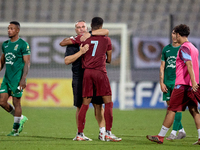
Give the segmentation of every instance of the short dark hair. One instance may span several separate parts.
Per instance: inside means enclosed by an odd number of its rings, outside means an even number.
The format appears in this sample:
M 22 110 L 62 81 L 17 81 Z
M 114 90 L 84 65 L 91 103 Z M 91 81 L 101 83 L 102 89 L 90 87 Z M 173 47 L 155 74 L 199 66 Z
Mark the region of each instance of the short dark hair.
M 14 24 L 15 25 L 20 29 L 20 23 L 16 21 L 11 21 L 10 24 Z
M 100 28 L 101 26 L 102 28 L 103 23 L 103 19 L 100 17 L 94 17 L 91 22 L 91 25 L 92 29 L 96 29 L 95 30 Z
M 177 33 L 178 33 L 182 36 L 184 36 L 188 37 L 189 33 L 190 35 L 190 30 L 189 26 L 188 26 L 184 24 L 181 24 L 179 25 L 174 28 L 174 32 Z

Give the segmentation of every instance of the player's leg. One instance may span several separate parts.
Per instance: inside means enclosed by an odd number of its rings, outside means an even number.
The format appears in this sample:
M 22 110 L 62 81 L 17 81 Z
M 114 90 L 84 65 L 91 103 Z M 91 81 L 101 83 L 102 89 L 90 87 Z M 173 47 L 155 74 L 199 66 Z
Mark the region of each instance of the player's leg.
M 99 126 L 99 131 L 100 129 L 99 133 L 99 137 L 98 138 L 103 141 L 105 141 L 105 124 L 104 113 L 104 109 L 102 104 L 94 104 L 93 102 L 94 109 L 95 117 L 97 121 Z
M 87 111 L 89 107 L 90 101 L 91 103 L 91 98 L 85 97 L 83 99 L 83 103 L 80 109 L 78 116 L 78 131 L 77 140 L 80 141 L 91 141 L 93 140 L 89 138 L 84 135 L 83 131 L 85 126 L 86 116 Z
M 183 127 L 181 122 L 182 118 L 182 112 L 176 112 L 173 124 L 173 128 L 171 133 L 169 137 L 165 138 L 168 140 L 181 139 L 186 137 L 186 133 Z M 179 131 L 178 135 L 176 137 L 177 131 Z
M 13 132 L 16 131 L 17 131 L 17 134 L 15 135 L 16 134 L 11 134 L 11 136 L 15 136 L 18 135 L 23 130 L 25 122 L 29 119 L 26 116 L 22 115 L 21 101 L 22 93 L 23 95 L 23 90 L 20 90 L 16 87 L 18 87 L 18 83 L 14 84 L 15 85 L 8 84 L 10 89 L 11 89 L 11 95 L 13 98 L 13 103 L 15 110 L 14 117 Z
M 168 90 L 167 93 L 163 93 L 163 101 L 166 101 L 167 105 L 168 107 L 170 102 L 171 93 L 173 89 L 172 89 L 170 84 L 168 84 L 170 85 L 166 84 Z M 172 130 L 171 134 L 165 139 L 169 140 L 174 140 L 176 137 L 177 130 Z M 174 125 L 173 126 L 174 128 Z
M 117 137 L 113 134 L 112 134 L 111 130 L 113 121 L 113 109 L 112 111 L 113 106 L 112 97 L 110 96 L 102 96 L 103 100 L 105 104 L 104 118 L 105 118 L 106 125 L 106 129 L 105 140 L 107 141 L 111 141 L 118 142 L 122 140 L 122 139 Z
M 1 83 L 0 90 L 0 106 L 5 110 L 14 116 L 15 109 L 14 106 L 9 103 L 8 104 L 8 99 L 10 95 L 10 91 L 8 90 L 9 88 L 8 84 L 5 83 L 3 79 L 3 82 Z
M 22 112 L 21 104 L 20 100 L 21 102 L 21 97 L 13 97 L 13 104 L 15 108 L 14 121 L 13 128 L 10 134 L 7 135 L 10 136 L 18 136 L 19 134 L 18 130 L 20 125 L 21 116 Z
M 11 104 L 7 102 L 9 97 L 9 94 L 7 93 L 0 93 L 0 105 L 3 109 L 12 114 L 14 114 L 14 108 Z
M 96 92 L 95 90 L 92 98 L 92 101 L 91 101 L 94 107 L 94 109 L 95 117 L 98 123 L 99 127 L 99 134 L 98 139 L 103 140 L 101 141 L 105 141 L 105 126 L 104 111 L 103 104 L 103 100 L 101 96 L 96 96 Z
M 181 139 L 187 136 L 186 135 L 186 134 L 181 122 L 182 118 L 182 112 L 180 111 L 178 112 L 176 112 L 174 120 L 173 125 L 172 131 L 169 137 L 165 139 L 169 140 L 180 139 Z M 168 86 L 169 100 L 170 100 L 170 97 L 172 92 L 174 88 L 174 85 L 170 85 Z M 167 101 L 168 107 L 169 105 L 169 103 L 170 101 Z M 177 136 L 177 131 L 179 131 L 178 135 Z
M 173 130 L 175 131 L 179 131 L 179 132 L 175 139 L 182 139 L 186 137 L 186 133 L 183 127 L 181 122 L 182 118 L 182 112 L 176 112 L 176 113 L 173 125 Z
M 78 116 L 80 109 L 81 108 L 77 107 L 76 112 L 76 120 L 77 130 L 78 128 Z
M 100 128 L 104 127 L 105 128 L 104 112 L 104 109 L 102 104 L 95 104 L 93 103 L 95 117 L 98 123 L 99 127 Z
M 93 83 L 91 78 L 91 74 L 94 72 L 88 69 L 85 69 L 84 73 L 82 88 L 82 92 L 83 102 L 78 115 L 78 131 L 77 140 L 90 141 L 92 140 L 84 136 L 83 131 L 85 123 L 85 119 L 87 110 L 88 110 L 89 106 L 90 103 L 92 98 L 91 98 L 93 95 Z
M 163 101 L 166 101 L 167 105 L 168 106 L 169 106 L 171 93 L 170 92 L 170 88 L 171 87 L 167 86 L 168 90 L 168 93 L 163 93 Z M 177 130 L 174 130 L 174 128 L 173 129 L 171 133 L 166 139 L 169 140 L 174 140 L 176 137 Z M 172 126 L 174 127 L 174 125 Z
M 78 130 L 78 114 L 80 110 L 82 103 L 83 99 L 82 98 L 82 80 L 77 80 L 73 79 L 72 83 L 73 95 L 74 101 L 74 105 L 76 108 L 76 112 L 75 116 L 76 120 L 77 130 Z M 73 140 L 77 140 L 78 131 L 77 132 L 77 133 L 75 137 L 74 139 L 73 137 Z
M 159 144 L 162 144 L 164 140 L 164 138 L 167 133 L 169 129 L 173 123 L 175 115 L 175 112 L 180 111 L 184 111 L 186 107 L 187 103 L 186 104 L 185 102 L 183 106 L 183 103 L 184 99 L 187 102 L 187 96 L 185 96 L 185 92 L 188 90 L 185 91 L 185 87 L 182 88 L 180 85 L 180 87 L 178 86 L 177 88 L 173 90 L 170 100 L 170 104 L 167 110 L 167 112 L 162 126 L 160 131 L 158 135 L 154 136 L 149 135 L 145 136 L 151 141 L 155 142 Z
M 158 135 L 153 136 L 149 135 L 146 136 L 148 140 L 149 139 L 150 141 L 157 142 L 158 144 L 162 144 L 164 140 L 164 138 L 172 124 L 174 119 L 175 113 L 175 112 L 169 110 L 168 109 L 162 126 L 160 131 Z
M 198 134 L 198 141 L 193 144 L 196 145 L 200 145 L 200 116 L 197 106 L 188 106 L 190 113 L 194 119 L 196 126 Z
M 76 114 L 75 115 L 77 128 L 78 129 L 78 114 L 80 110 L 80 107 L 76 107 Z M 76 141 L 77 140 L 78 130 L 75 137 L 74 139 L 73 137 L 73 141 Z

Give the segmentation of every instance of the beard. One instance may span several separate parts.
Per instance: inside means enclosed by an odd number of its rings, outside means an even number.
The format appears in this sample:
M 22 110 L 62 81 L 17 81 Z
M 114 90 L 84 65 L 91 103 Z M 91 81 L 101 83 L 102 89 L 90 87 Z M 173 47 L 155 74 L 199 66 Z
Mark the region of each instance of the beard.
M 15 36 L 9 35 L 7 36 L 10 38 L 11 38 Z

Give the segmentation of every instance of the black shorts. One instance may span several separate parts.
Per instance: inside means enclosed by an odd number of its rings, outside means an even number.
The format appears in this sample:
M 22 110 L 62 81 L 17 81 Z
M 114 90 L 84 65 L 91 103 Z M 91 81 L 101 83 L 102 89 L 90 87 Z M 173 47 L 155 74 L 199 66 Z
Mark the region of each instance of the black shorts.
M 72 83 L 73 92 L 74 100 L 74 106 L 78 107 L 80 108 L 82 104 L 83 100 L 82 95 L 82 80 L 73 80 Z M 92 99 L 91 103 L 97 104 L 101 105 L 99 104 L 103 104 L 103 100 L 101 96 L 94 96 Z
M 100 105 L 104 103 L 102 97 L 100 96 L 93 96 L 91 102 L 91 103 Z
M 82 80 L 73 80 L 72 83 L 73 92 L 74 100 L 74 106 L 79 107 L 80 108 L 82 104 L 83 100 L 82 95 Z

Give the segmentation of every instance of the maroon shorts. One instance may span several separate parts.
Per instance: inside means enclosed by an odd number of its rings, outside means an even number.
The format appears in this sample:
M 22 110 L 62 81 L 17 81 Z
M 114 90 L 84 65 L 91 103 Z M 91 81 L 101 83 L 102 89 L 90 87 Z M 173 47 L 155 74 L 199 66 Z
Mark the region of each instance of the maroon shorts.
M 85 97 L 91 97 L 93 96 L 93 92 L 95 89 L 96 95 L 97 96 L 108 96 L 112 95 L 111 90 L 111 89 L 108 77 L 106 72 L 103 72 L 99 70 L 89 69 L 85 69 L 83 79 L 83 83 L 82 96 Z
M 200 84 L 197 85 L 199 86 L 196 92 L 193 91 L 193 93 L 198 102 L 200 103 Z
M 170 103 L 168 109 L 168 110 L 175 111 L 183 111 L 185 110 L 187 106 L 193 106 L 197 107 L 198 105 L 197 99 L 195 97 L 193 93 L 192 88 L 191 86 L 181 85 L 177 85 L 175 86 L 170 99 Z

